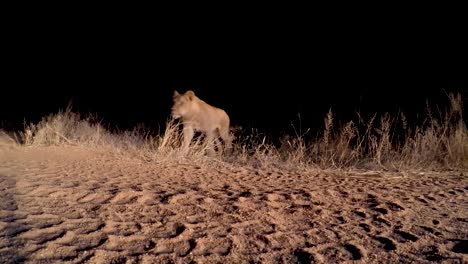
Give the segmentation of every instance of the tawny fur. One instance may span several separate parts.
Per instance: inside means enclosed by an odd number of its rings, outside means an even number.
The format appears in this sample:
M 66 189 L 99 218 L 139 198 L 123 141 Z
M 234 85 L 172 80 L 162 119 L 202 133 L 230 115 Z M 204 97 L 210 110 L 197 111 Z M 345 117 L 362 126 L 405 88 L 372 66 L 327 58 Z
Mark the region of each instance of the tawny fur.
M 179 94 L 176 90 L 173 96 L 174 104 L 172 108 L 172 116 L 175 118 L 180 118 L 183 124 L 184 142 L 183 148 L 187 150 L 196 130 L 205 133 L 208 146 L 208 150 L 210 153 L 214 153 L 213 144 L 214 142 L 220 151 L 222 148 L 218 138 L 221 137 L 225 144 L 225 149 L 230 149 L 232 140 L 229 132 L 230 128 L 230 121 L 229 117 L 225 111 L 221 109 L 208 104 L 196 96 L 193 91 L 188 91 L 183 94 Z

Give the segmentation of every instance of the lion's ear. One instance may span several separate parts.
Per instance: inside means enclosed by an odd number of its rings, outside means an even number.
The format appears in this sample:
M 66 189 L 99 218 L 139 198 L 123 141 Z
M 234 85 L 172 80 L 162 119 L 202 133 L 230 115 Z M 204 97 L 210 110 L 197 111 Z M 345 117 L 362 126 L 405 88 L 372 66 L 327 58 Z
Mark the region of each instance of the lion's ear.
M 190 90 L 185 93 L 185 94 L 189 100 L 191 100 L 195 97 L 195 93 L 191 90 Z
M 173 96 L 173 98 L 178 98 L 180 95 L 175 89 Z

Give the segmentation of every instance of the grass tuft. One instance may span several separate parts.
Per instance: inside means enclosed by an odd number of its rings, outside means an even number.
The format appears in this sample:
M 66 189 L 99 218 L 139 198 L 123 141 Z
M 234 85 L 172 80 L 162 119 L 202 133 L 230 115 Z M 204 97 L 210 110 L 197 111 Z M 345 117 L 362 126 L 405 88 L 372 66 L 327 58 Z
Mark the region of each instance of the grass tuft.
M 20 136 L 23 146 L 61 145 L 66 144 L 99 148 L 118 153 L 135 156 L 149 161 L 166 162 L 189 162 L 209 166 L 222 163 L 228 163 L 234 166 L 250 166 L 257 167 L 278 166 L 289 169 L 300 168 L 340 169 L 359 168 L 393 170 L 417 170 L 468 169 L 468 131 L 463 118 L 463 103 L 461 94 L 448 94 L 449 107 L 444 110 L 439 109 L 435 112 L 428 106 L 426 110 L 426 118 L 418 125 L 410 125 L 404 113 L 400 113 L 396 118 L 386 113 L 380 116 L 376 114 L 366 121 L 358 112 L 356 119 L 337 127 L 331 108 L 325 116 L 323 131 L 314 138 L 309 135 L 309 130 L 303 133 L 295 131 L 295 136 L 286 135 L 279 140 L 280 144 L 276 146 L 264 135 L 257 130 L 244 131 L 240 129 L 234 130 L 235 138 L 232 151 L 228 154 L 211 157 L 206 155 L 207 148 L 202 135 L 196 136 L 187 151 L 181 149 L 183 137 L 181 131 L 181 124 L 174 120 L 168 120 L 163 133 L 155 135 L 148 129 L 141 126 L 129 131 L 110 132 L 93 116 L 83 117 L 78 113 L 73 112 L 70 106 L 64 111 L 44 117 L 39 123 L 26 125 Z

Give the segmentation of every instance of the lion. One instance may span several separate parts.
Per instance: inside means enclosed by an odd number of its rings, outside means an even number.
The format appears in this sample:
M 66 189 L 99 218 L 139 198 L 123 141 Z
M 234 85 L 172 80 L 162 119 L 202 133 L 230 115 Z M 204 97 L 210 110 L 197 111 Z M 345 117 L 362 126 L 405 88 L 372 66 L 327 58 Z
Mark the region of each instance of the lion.
M 183 133 L 184 139 L 183 148 L 187 151 L 196 130 L 205 134 L 205 138 L 209 154 L 214 154 L 213 142 L 221 153 L 223 151 L 219 140 L 219 136 L 224 142 L 225 146 L 225 150 L 231 149 L 232 139 L 230 133 L 230 118 L 224 110 L 210 105 L 199 98 L 195 94 L 191 89 L 183 94 L 180 94 L 176 91 L 174 91 L 173 98 L 174 103 L 172 109 L 172 117 L 176 119 L 180 119 L 183 125 Z

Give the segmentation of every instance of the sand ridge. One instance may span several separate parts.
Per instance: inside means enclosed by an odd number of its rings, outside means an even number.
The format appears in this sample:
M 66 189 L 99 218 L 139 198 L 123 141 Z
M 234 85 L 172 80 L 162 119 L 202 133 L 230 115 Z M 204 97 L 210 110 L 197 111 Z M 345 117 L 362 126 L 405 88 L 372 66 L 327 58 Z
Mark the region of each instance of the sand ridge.
M 278 168 L 236 168 L 231 166 L 211 168 L 187 164 L 148 162 L 75 146 L 63 147 L 0 148 L 0 262 L 48 263 L 52 262 L 77 263 L 316 263 L 380 263 L 439 262 L 458 263 L 467 262 L 468 234 L 468 175 L 464 172 L 401 173 L 287 170 Z

